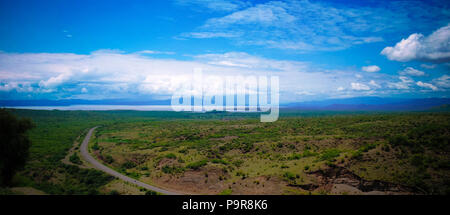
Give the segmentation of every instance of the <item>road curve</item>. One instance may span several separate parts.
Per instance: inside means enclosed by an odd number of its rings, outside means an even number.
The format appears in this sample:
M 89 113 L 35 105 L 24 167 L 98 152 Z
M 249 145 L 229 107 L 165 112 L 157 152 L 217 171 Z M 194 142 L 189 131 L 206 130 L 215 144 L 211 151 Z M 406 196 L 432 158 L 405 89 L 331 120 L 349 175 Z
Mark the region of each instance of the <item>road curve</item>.
M 137 180 L 124 175 L 102 164 L 89 154 L 88 148 L 88 144 L 91 136 L 93 132 L 97 127 L 95 127 L 90 129 L 83 141 L 81 147 L 81 154 L 84 159 L 90 163 L 97 169 L 128 182 L 153 191 L 168 195 L 179 195 L 181 194 L 177 193 L 152 186 Z

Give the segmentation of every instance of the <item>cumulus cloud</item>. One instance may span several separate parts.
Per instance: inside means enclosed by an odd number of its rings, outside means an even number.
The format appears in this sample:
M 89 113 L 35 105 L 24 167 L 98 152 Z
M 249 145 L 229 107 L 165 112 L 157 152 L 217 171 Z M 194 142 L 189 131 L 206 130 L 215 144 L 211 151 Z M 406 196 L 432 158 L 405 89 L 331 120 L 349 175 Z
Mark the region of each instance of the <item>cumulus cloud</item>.
M 411 34 L 407 39 L 403 39 L 399 42 L 393 47 L 387 47 L 382 50 L 381 54 L 387 56 L 388 59 L 398 61 L 404 62 L 414 60 L 436 62 L 441 63 L 450 61 L 450 24 L 437 30 L 428 36 L 418 33 Z
M 416 82 L 417 86 L 423 87 L 424 88 L 428 88 L 434 91 L 438 90 L 439 89 L 435 86 L 429 83 L 425 83 L 421 81 L 417 81 L 419 82 Z
M 391 77 L 386 74 L 374 73 L 367 73 L 363 76 L 359 75 L 360 71 L 344 70 L 327 70 L 305 62 L 290 60 L 277 60 L 253 55 L 243 52 L 234 52 L 196 55 L 189 60 L 177 60 L 166 58 L 153 58 L 151 52 L 145 51 L 141 52 L 127 53 L 117 50 L 100 50 L 84 55 L 65 53 L 27 53 L 21 54 L 0 52 L 0 99 L 10 98 L 13 94 L 15 99 L 30 96 L 37 98 L 58 99 L 62 98 L 101 99 L 123 98 L 132 99 L 168 99 L 183 83 L 189 83 L 194 68 L 202 68 L 205 76 L 264 76 L 277 75 L 280 79 L 280 100 L 284 102 L 330 98 L 362 96 L 377 94 L 383 94 L 386 89 L 385 85 L 391 89 L 407 89 L 415 83 L 409 76 L 399 76 L 400 82 L 384 84 Z M 428 83 L 441 89 L 448 89 L 449 81 L 449 76 L 443 76 Z M 214 93 L 215 84 L 209 84 L 206 90 Z M 429 88 L 427 83 L 423 83 L 424 88 Z
M 147 50 L 144 50 L 136 52 L 136 54 L 160 54 L 171 55 L 175 54 L 175 52 L 163 51 Z
M 363 66 L 362 69 L 363 71 L 368 72 L 377 72 L 381 70 L 380 67 L 379 67 L 376 65 L 372 65 L 368 66 Z
M 448 75 L 444 75 L 438 78 L 433 80 L 434 83 L 438 86 L 442 88 L 448 88 L 446 89 L 450 88 L 450 76 Z
M 394 89 L 401 90 L 405 90 L 409 89 L 411 85 L 414 81 L 414 80 L 408 77 L 404 76 L 400 76 L 399 79 L 402 81 L 398 82 L 392 82 L 388 83 L 388 87 Z
M 381 86 L 373 80 L 372 79 L 369 83 L 370 85 L 376 88 L 381 88 Z
M 64 53 L 58 54 L 39 53 L 29 54 L 0 53 L 0 96 L 10 95 L 17 92 L 29 93 L 23 95 L 41 95 L 45 98 L 84 98 L 94 99 L 117 98 L 170 98 L 180 85 L 192 78 L 192 72 L 194 68 L 202 68 L 205 76 L 214 75 L 222 77 L 230 75 L 240 75 L 244 76 L 253 75 L 276 75 L 280 77 L 280 90 L 284 99 L 294 101 L 308 97 L 318 97 L 333 96 L 339 86 L 352 82 L 355 78 L 352 71 L 326 70 L 314 67 L 305 62 L 284 60 L 275 60 L 252 55 L 242 52 L 233 52 L 218 54 L 206 54 L 194 56 L 191 60 L 178 60 L 159 58 L 152 58 L 148 51 L 131 53 L 127 53 L 116 50 L 100 50 L 84 55 Z
M 401 75 L 407 76 L 405 75 L 414 76 L 423 76 L 426 74 L 422 71 L 418 70 L 411 67 L 408 67 L 398 73 Z
M 421 64 L 420 66 L 423 68 L 428 69 L 432 69 L 436 68 L 437 65 L 435 64 Z
M 364 84 L 360 83 L 351 83 L 351 88 L 354 90 L 370 90 L 370 87 Z

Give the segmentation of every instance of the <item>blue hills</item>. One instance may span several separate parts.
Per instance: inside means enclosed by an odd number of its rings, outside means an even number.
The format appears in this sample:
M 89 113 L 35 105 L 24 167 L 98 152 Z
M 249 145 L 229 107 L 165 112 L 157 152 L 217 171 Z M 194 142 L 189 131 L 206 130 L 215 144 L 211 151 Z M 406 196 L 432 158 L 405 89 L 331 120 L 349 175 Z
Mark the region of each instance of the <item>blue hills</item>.
M 283 104 L 281 108 L 285 108 L 301 110 L 313 110 L 348 111 L 410 111 L 433 110 L 438 110 L 447 109 L 450 104 L 450 98 L 393 98 L 371 97 L 357 97 L 353 98 L 331 99 L 316 101 L 299 102 Z M 170 100 L 148 100 L 144 101 L 140 100 L 115 99 L 103 100 L 93 100 L 71 99 L 63 99 L 61 100 L 0 100 L 0 107 L 6 107 L 29 106 L 60 106 L 83 105 L 132 105 L 136 106 L 141 105 L 170 105 Z

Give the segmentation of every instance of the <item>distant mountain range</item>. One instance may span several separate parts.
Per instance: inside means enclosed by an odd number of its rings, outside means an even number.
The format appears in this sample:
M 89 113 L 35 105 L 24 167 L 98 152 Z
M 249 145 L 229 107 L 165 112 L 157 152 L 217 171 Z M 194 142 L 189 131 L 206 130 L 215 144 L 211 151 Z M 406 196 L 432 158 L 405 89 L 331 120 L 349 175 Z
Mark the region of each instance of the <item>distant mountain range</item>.
M 319 101 L 314 101 L 291 103 L 282 105 L 283 108 L 303 110 L 323 110 L 346 111 L 409 111 L 432 110 L 449 110 L 450 98 L 422 98 L 418 99 L 396 98 L 366 97 L 355 97 L 357 98 L 330 99 Z M 143 101 L 119 99 L 101 100 L 89 100 L 68 99 L 64 100 L 0 100 L 0 106 L 3 107 L 30 106 L 59 106 L 82 105 L 170 105 L 170 100 L 157 100 Z
M 7 106 L 11 107 L 20 106 L 59 106 L 82 105 L 168 105 L 172 104 L 170 100 L 150 100 L 146 101 L 132 100 L 120 99 L 98 100 L 92 100 L 70 99 L 64 99 L 62 100 L 0 100 L 0 106 L 4 107 Z
M 417 99 L 395 98 L 366 97 L 358 97 L 356 98 L 334 99 L 319 101 L 300 102 L 298 103 L 291 103 L 285 106 L 286 107 L 294 109 L 309 110 L 316 110 L 355 111 L 410 111 L 431 110 L 429 109 L 437 110 L 441 110 L 443 106 L 450 105 L 450 98 L 425 98 Z

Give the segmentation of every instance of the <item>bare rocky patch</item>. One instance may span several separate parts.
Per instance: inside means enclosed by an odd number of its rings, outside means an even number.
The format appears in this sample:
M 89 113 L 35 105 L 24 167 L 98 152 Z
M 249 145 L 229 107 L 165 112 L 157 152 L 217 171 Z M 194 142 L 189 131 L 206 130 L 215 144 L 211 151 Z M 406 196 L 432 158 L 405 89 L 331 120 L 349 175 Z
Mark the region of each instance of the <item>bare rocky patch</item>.
M 389 182 L 377 180 L 365 180 L 344 167 L 336 166 L 330 167 L 306 173 L 311 177 L 315 178 L 318 183 L 316 184 L 290 185 L 288 186 L 298 187 L 305 190 L 312 191 L 318 191 L 322 190 L 332 194 L 390 194 L 388 195 L 397 194 L 418 194 L 418 191 L 412 188 Z

